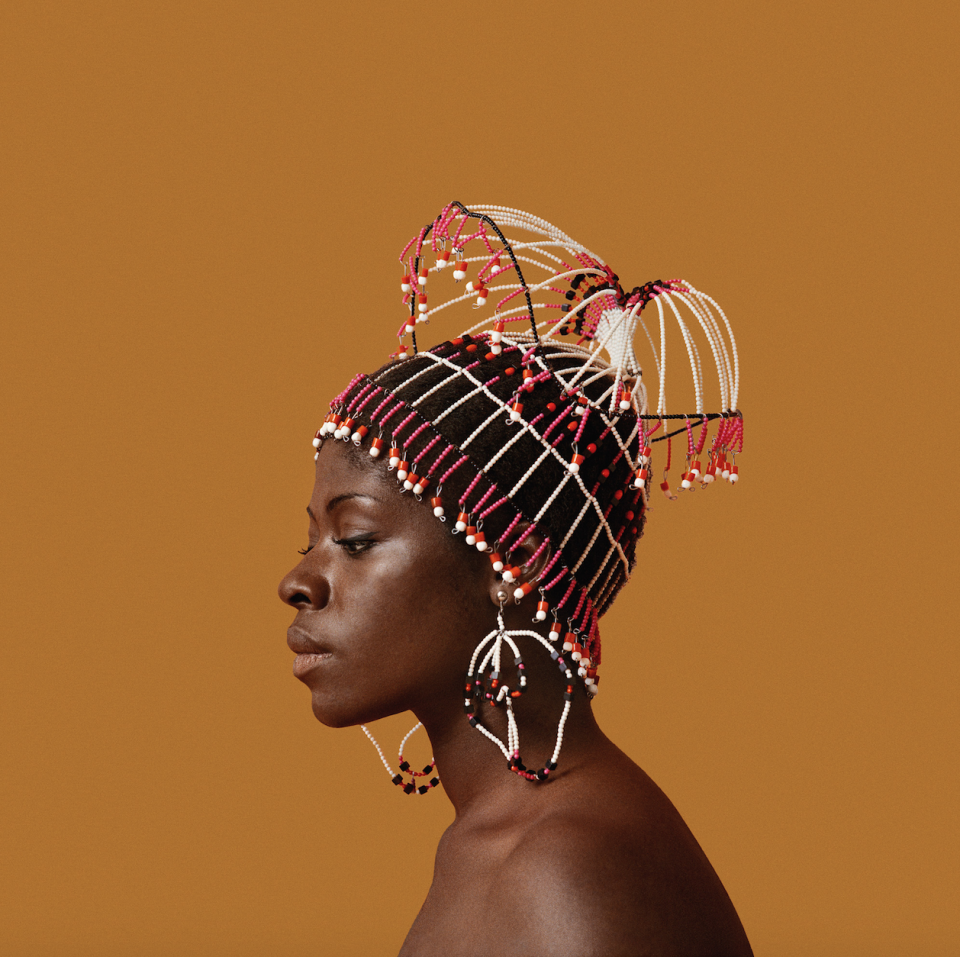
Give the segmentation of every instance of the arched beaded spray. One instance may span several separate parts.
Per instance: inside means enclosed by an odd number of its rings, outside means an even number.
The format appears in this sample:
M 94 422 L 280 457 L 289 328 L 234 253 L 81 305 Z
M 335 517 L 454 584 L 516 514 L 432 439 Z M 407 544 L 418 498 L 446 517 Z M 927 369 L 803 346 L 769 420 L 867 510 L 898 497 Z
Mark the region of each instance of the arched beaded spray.
M 401 253 L 404 320 L 394 363 L 371 376 L 357 376 L 334 401 L 313 445 L 330 436 L 364 445 L 396 475 L 401 491 L 429 496 L 433 514 L 466 543 L 485 553 L 515 601 L 539 590 L 536 622 L 553 615 L 550 638 L 562 651 L 534 631 L 505 633 L 502 623 L 479 645 L 470 670 L 498 669 L 504 643 L 514 651 L 514 637 L 534 637 L 560 661 L 570 682 L 553 758 L 555 766 L 575 683 L 579 678 L 590 696 L 598 692 L 600 656 L 599 620 L 629 576 L 649 503 L 654 445 L 667 441 L 661 490 L 675 500 L 669 480 L 673 439 L 685 433 L 687 449 L 678 489 L 706 488 L 722 477 L 732 485 L 739 479 L 735 459 L 743 444 L 742 416 L 738 409 L 739 359 L 730 323 L 716 301 L 684 280 L 654 280 L 627 291 L 604 260 L 546 221 L 514 208 L 453 202 L 411 239 Z M 684 412 L 667 412 L 667 322 L 676 325 L 691 372 L 694 408 Z M 416 331 L 424 324 L 453 314 L 448 309 L 466 308 L 484 317 L 453 339 L 420 351 Z M 499 698 L 508 715 L 508 741 L 497 741 L 512 769 L 532 779 L 544 779 L 521 768 L 512 693 Z M 513 564 L 511 552 L 536 529 L 543 539 L 524 569 Z M 639 330 L 652 351 L 654 375 L 646 377 L 633 347 Z M 720 411 L 706 412 L 708 381 L 703 362 L 713 360 Z M 543 568 L 533 580 L 527 571 L 550 550 Z M 642 312 L 653 303 L 656 319 L 648 328 Z

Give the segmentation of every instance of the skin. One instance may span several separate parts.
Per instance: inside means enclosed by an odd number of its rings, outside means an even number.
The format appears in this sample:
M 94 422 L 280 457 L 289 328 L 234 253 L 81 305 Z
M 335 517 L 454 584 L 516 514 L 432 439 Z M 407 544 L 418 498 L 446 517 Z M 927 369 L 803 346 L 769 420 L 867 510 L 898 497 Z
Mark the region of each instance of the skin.
M 566 727 L 559 767 L 545 784 L 533 784 L 508 771 L 501 751 L 468 724 L 463 713 L 463 680 L 473 649 L 495 625 L 502 586 L 487 559 L 467 546 L 409 494 L 400 495 L 394 477 L 344 443 L 327 440 L 317 460 L 316 482 L 310 504 L 309 551 L 280 584 L 280 597 L 297 611 L 287 642 L 298 655 L 294 672 L 310 689 L 314 716 L 328 727 L 354 726 L 411 709 L 428 732 L 442 785 L 457 815 L 439 843 L 432 886 L 400 955 L 558 955 L 742 957 L 753 952 L 721 882 L 679 814 L 653 781 L 603 734 L 579 685 Z M 562 677 L 545 652 L 536 653 L 529 638 L 522 644 L 529 688 L 516 708 L 524 762 L 539 768 L 552 751 L 562 702 Z M 536 595 L 505 607 L 506 628 L 530 629 Z M 506 722 L 500 708 L 483 713 L 484 724 L 505 740 Z M 518 565 L 540 545 L 533 535 L 514 554 Z

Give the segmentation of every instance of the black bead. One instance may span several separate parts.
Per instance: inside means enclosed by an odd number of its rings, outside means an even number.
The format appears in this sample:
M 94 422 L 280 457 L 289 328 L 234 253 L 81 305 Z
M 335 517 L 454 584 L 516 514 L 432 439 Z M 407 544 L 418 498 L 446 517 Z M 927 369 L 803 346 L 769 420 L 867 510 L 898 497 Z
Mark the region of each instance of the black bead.
M 396 785 L 400 785 L 402 782 L 402 777 L 400 774 L 396 774 L 391 780 Z
M 433 771 L 433 767 L 432 765 L 428 765 L 423 768 L 423 774 L 428 774 Z
M 575 298 L 575 294 L 574 290 L 570 290 L 565 293 L 565 297 L 567 300 L 571 300 Z
M 536 776 L 539 781 L 544 781 L 547 777 L 548 773 L 546 769 L 542 769 L 536 772 Z
M 440 782 L 438 777 L 435 777 L 431 779 L 430 784 L 433 788 L 434 787 L 438 786 Z
M 417 788 L 417 792 L 422 795 L 426 793 L 430 788 L 425 785 L 423 785 Z
M 556 769 L 557 768 L 557 764 L 555 761 L 551 760 L 547 762 L 547 768 L 552 771 Z
M 563 697 L 565 701 L 572 701 L 573 697 L 572 693 L 568 692 L 565 692 Z
M 407 761 L 403 761 L 399 766 L 401 771 L 407 772 L 410 770 L 410 766 Z
M 477 727 L 477 719 L 474 717 L 470 717 L 468 720 L 470 725 L 473 727 Z
M 413 793 L 415 789 L 414 783 L 408 783 L 403 786 L 402 790 L 407 794 Z

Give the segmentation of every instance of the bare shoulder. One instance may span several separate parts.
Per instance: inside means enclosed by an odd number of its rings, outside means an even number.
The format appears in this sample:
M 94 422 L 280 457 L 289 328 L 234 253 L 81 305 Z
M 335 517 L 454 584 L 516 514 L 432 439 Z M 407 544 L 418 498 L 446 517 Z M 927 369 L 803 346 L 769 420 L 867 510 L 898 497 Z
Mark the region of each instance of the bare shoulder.
M 663 793 L 638 769 L 628 797 L 619 792 L 618 781 L 607 782 L 607 793 L 600 795 L 583 794 L 575 807 L 563 806 L 550 811 L 527 826 L 503 864 L 495 895 L 496 907 L 505 927 L 513 927 L 516 952 L 549 955 L 633 955 L 712 957 L 742 957 L 752 954 L 745 933 L 725 889 L 688 828 Z

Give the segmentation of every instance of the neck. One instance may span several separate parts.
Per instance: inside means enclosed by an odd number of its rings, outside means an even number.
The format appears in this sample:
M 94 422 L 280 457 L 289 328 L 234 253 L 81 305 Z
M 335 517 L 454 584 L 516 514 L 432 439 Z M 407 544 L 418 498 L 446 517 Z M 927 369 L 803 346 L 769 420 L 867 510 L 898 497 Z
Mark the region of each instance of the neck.
M 561 777 L 586 762 L 609 742 L 598 726 L 584 692 L 578 688 L 565 725 L 558 767 L 544 782 L 531 782 L 512 772 L 501 749 L 470 724 L 461 708 L 443 713 L 416 713 L 430 737 L 439 777 L 458 818 L 480 812 L 497 814 L 518 801 L 529 802 L 531 791 L 555 786 Z M 552 700 L 524 700 L 515 708 L 522 758 L 530 770 L 535 771 L 544 766 L 554 751 L 562 705 L 562 693 L 548 688 L 543 692 L 553 691 Z M 502 707 L 477 710 L 485 727 L 506 743 L 507 717 Z

